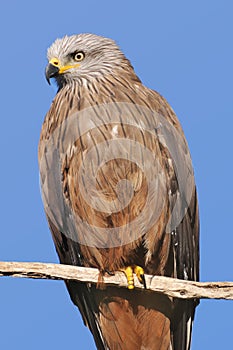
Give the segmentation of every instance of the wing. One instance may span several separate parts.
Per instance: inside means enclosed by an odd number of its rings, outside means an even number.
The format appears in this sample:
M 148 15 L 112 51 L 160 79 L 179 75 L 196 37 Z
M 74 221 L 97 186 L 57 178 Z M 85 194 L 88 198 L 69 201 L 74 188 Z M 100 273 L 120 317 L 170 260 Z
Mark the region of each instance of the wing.
M 96 267 L 102 272 L 115 271 L 129 265 L 141 265 L 146 273 L 171 276 L 183 279 L 198 279 L 198 214 L 196 194 L 190 157 L 184 135 L 176 116 L 167 103 L 159 94 L 146 88 L 138 82 L 130 85 L 123 79 L 118 86 L 116 80 L 112 85 L 111 94 L 102 81 L 93 91 L 91 97 L 87 86 L 76 86 L 73 92 L 66 86 L 57 94 L 43 125 L 39 148 L 39 157 L 42 193 L 46 213 L 60 261 L 65 264 Z M 196 301 L 178 301 L 146 291 L 131 291 L 114 288 L 99 289 L 92 285 L 82 283 L 66 282 L 72 300 L 79 308 L 85 324 L 89 327 L 93 335 L 98 349 L 114 349 L 189 350 L 192 324 Z
M 196 191 L 195 191 L 184 219 L 173 233 L 173 249 L 174 259 L 176 262 L 176 275 L 178 279 L 193 280 L 199 281 L 199 220 L 197 198 Z M 174 349 L 189 349 L 191 341 L 192 326 L 194 318 L 195 308 L 199 302 L 198 300 L 187 300 L 183 301 L 179 300 L 175 300 L 174 305 L 173 334 L 173 339 Z

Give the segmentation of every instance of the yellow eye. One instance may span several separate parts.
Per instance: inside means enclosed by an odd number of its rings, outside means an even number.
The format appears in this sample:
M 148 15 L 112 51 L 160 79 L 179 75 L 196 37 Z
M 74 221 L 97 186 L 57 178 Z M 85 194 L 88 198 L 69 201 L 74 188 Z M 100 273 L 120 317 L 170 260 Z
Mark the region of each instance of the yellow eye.
M 80 51 L 73 54 L 73 59 L 78 62 L 82 61 L 84 59 L 85 55 L 82 51 Z

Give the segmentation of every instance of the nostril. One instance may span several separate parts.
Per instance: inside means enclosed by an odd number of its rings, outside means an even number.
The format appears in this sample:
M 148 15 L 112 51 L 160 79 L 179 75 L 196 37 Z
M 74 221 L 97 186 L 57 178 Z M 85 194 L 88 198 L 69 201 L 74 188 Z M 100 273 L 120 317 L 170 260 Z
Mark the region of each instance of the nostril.
M 48 62 L 55 66 L 59 66 L 60 64 L 59 59 L 55 58 L 53 58 Z

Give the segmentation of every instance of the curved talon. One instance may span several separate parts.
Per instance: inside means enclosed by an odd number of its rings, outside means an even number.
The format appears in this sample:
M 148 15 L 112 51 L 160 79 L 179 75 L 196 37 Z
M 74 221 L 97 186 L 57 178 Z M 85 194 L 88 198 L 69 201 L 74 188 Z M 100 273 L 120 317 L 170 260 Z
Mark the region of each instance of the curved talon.
M 134 272 L 136 275 L 140 283 L 143 284 L 143 285 L 146 290 L 146 284 L 145 280 L 144 271 L 142 267 L 136 265 L 135 267 L 134 265 Z
M 114 272 L 106 269 L 106 270 L 103 271 L 109 275 L 109 276 L 113 276 L 116 274 Z
M 144 269 L 139 266 L 135 265 L 133 266 L 128 266 L 124 268 L 120 269 L 120 271 L 124 272 L 124 273 L 126 276 L 128 284 L 128 289 L 134 289 L 134 280 L 133 273 L 135 273 L 140 283 L 142 283 L 146 289 L 146 286 L 144 274 Z

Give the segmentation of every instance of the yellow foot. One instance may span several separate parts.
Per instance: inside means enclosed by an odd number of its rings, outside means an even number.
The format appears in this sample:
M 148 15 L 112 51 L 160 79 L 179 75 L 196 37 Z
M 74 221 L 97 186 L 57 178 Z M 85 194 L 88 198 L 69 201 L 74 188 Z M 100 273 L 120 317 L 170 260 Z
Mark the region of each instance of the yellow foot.
M 120 271 L 124 272 L 125 276 L 126 274 L 128 285 L 128 289 L 134 289 L 134 280 L 133 273 L 135 273 L 140 283 L 142 283 L 146 289 L 146 287 L 144 273 L 144 271 L 142 267 L 135 265 L 131 266 L 128 266 L 124 268 L 120 269 Z

